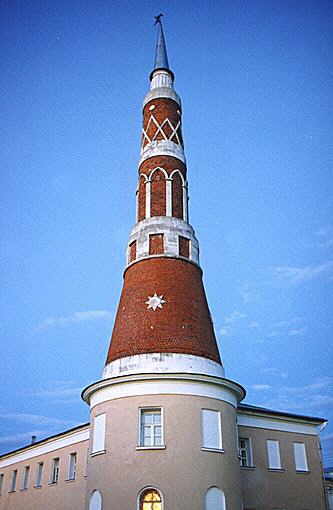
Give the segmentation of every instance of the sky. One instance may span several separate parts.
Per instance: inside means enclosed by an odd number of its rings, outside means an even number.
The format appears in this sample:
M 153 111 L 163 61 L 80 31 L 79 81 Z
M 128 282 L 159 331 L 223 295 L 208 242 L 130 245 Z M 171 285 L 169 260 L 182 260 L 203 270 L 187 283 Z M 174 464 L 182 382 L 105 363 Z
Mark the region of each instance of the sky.
M 140 140 L 142 100 L 148 88 L 155 47 L 154 15 L 163 12 L 170 66 L 176 75 L 175 87 L 183 101 L 183 126 L 190 192 L 190 219 L 200 243 L 205 287 L 227 376 L 247 388 L 247 403 L 331 420 L 321 434 L 325 465 L 333 465 L 333 386 L 332 363 L 333 216 L 332 169 L 333 96 L 332 91 L 333 3 L 325 0 L 289 0 L 161 1 L 3 0 L 0 9 L 2 59 L 0 63 L 1 153 L 1 350 L 0 449 L 2 453 L 28 444 L 33 434 L 38 440 L 89 420 L 89 409 L 80 399 L 80 390 L 101 377 L 121 288 L 127 238 L 135 220 L 135 193 Z

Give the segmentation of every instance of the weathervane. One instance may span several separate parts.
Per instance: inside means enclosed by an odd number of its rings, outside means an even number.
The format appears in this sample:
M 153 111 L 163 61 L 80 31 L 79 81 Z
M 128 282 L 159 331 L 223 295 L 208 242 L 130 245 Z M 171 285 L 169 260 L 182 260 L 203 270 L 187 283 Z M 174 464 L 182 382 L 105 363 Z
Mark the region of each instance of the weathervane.
M 159 23 L 161 24 L 161 17 L 164 16 L 163 13 L 158 14 L 160 15 L 154 16 L 155 20 L 154 26 L 155 25 Z

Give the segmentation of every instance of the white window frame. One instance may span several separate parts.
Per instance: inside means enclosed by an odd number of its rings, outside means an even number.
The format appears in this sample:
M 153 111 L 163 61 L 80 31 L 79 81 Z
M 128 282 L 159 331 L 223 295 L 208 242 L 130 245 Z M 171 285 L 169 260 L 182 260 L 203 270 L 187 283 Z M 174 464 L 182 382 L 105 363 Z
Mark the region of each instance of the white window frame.
M 253 463 L 252 442 L 251 438 L 247 437 L 239 437 L 239 450 L 240 466 L 243 467 L 254 467 Z M 244 466 L 242 463 L 242 459 L 241 452 L 243 449 L 246 453 L 246 458 L 247 462 Z M 241 448 L 240 443 L 242 441 L 246 441 L 246 445 L 245 448 Z
M 58 483 L 59 479 L 60 467 L 60 458 L 58 457 L 54 458 L 53 457 L 52 464 L 51 473 L 50 484 L 54 484 Z
M 22 474 L 21 489 L 22 490 L 26 490 L 28 489 L 29 479 L 30 470 L 30 466 L 25 466 Z
M 68 480 L 74 480 L 76 479 L 77 463 L 77 453 L 75 452 L 73 452 L 69 454 L 68 463 Z
M 35 488 L 39 488 L 42 487 L 42 480 L 44 464 L 43 462 L 39 462 L 37 465 L 36 476 Z
M 164 449 L 165 447 L 164 421 L 164 412 L 163 407 L 157 406 L 149 406 L 145 407 L 139 407 L 138 412 L 138 430 L 137 445 L 137 449 Z M 148 413 L 149 411 L 153 412 L 156 411 L 160 411 L 160 416 L 161 438 L 161 444 L 159 445 L 151 444 L 153 445 L 145 445 L 142 436 L 142 420 L 144 413 Z M 151 436 L 154 437 L 154 432 Z M 152 427 L 154 428 L 154 424 Z
M 281 456 L 280 451 L 280 444 L 279 440 L 271 439 L 267 439 L 266 441 L 267 461 L 268 469 L 278 470 L 282 470 Z M 276 457 L 277 462 L 273 462 L 273 457 Z M 275 451 L 274 451 L 269 447 L 271 446 L 273 447 L 274 444 Z
M 297 442 L 297 441 L 293 443 L 293 448 L 294 458 L 295 468 L 297 472 L 308 472 L 309 470 L 308 464 L 307 457 L 306 447 L 304 442 Z
M 205 451 L 221 452 L 225 451 L 223 449 L 222 424 L 221 411 L 214 409 L 202 408 L 201 411 L 201 449 Z M 204 428 L 204 418 L 205 412 L 215 413 L 218 418 L 218 430 L 217 428 L 218 434 L 218 444 L 216 447 L 207 445 L 207 442 L 205 445 Z
M 91 449 L 91 455 L 99 454 L 101 453 L 105 453 L 106 425 L 106 413 L 101 413 L 103 414 L 96 415 L 93 420 L 92 442 Z
M 12 471 L 12 475 L 10 488 L 9 492 L 14 492 L 16 491 L 16 487 L 18 471 L 17 469 L 16 469 Z

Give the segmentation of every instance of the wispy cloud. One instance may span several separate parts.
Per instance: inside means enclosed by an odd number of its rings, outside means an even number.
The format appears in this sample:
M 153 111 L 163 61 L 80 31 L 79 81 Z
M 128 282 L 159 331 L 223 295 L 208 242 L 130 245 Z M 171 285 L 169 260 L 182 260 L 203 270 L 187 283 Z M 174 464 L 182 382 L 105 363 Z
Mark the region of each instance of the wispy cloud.
M 255 384 L 251 386 L 252 389 L 256 391 L 264 391 L 269 390 L 271 389 L 271 385 L 265 384 Z
M 37 430 L 32 430 L 22 433 L 18 433 L 5 436 L 0 436 L 0 444 L 13 443 L 19 442 L 30 443 L 31 441 L 31 437 L 34 436 L 38 437 L 44 435 L 45 437 L 45 431 L 40 430 L 35 429 Z
M 268 338 L 273 338 L 279 336 L 303 336 L 307 332 L 307 328 L 304 324 L 304 319 L 300 317 L 294 317 L 289 319 L 276 322 L 271 325 L 272 329 L 267 335 Z
M 275 376 L 283 378 L 287 378 L 288 376 L 287 372 L 283 371 L 280 371 L 282 370 L 275 367 L 267 367 L 262 370 L 262 373 L 273 376 Z
M 288 331 L 288 336 L 302 336 L 306 333 L 307 329 L 306 327 L 302 327 L 300 328 L 292 329 Z
M 238 311 L 233 311 L 230 315 L 225 317 L 223 321 L 227 324 L 232 324 L 237 321 L 241 319 L 243 319 L 247 317 L 247 315 Z
M 257 321 L 253 321 L 249 323 L 248 326 L 251 329 L 256 329 L 260 327 L 259 323 Z
M 113 314 L 109 311 L 105 310 L 89 310 L 87 311 L 75 312 L 69 316 L 49 317 L 44 320 L 37 326 L 36 330 L 43 330 L 51 327 L 64 326 L 75 323 L 80 323 L 88 321 L 105 320 L 110 320 L 113 318 Z
M 300 284 L 304 282 L 312 280 L 323 275 L 327 274 L 331 275 L 333 271 L 333 260 L 329 260 L 321 264 L 316 265 L 312 265 L 300 267 L 294 266 L 278 266 L 273 269 L 275 277 L 281 281 L 291 284 Z
M 231 331 L 230 327 L 223 327 L 219 329 L 219 332 L 220 336 L 227 336 L 229 335 Z
M 59 419 L 57 418 L 27 413 L 0 413 L 0 419 L 11 420 L 11 421 L 29 423 L 33 425 L 45 426 L 54 425 L 72 425 L 74 422 L 70 420 Z
M 325 226 L 327 227 L 322 227 L 315 232 L 316 238 L 317 236 L 318 241 L 317 245 L 321 248 L 329 248 L 333 247 L 333 228 L 330 226 Z

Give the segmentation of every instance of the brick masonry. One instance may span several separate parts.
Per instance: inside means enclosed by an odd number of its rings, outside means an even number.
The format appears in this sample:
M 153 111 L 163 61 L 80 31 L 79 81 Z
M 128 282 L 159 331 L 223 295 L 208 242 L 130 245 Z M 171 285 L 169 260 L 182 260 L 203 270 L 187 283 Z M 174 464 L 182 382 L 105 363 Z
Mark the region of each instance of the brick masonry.
M 159 352 L 183 353 L 205 357 L 221 363 L 210 314 L 202 281 L 202 273 L 199 267 L 182 259 L 158 257 L 144 260 L 130 266 L 126 271 L 124 277 L 124 283 L 113 331 L 110 347 L 106 364 L 119 358 L 144 353 Z M 155 311 L 148 309 L 146 302 L 149 296 L 153 296 L 155 292 L 163 297 L 166 302 L 162 308 Z
M 165 119 L 169 119 L 170 122 L 175 129 L 180 120 L 181 121 L 181 113 L 179 105 L 171 99 L 163 98 L 157 98 L 146 104 L 143 111 L 143 127 L 147 134 L 150 140 L 164 140 L 163 134 L 161 132 L 153 121 L 149 121 L 153 115 L 160 127 Z M 168 139 L 178 144 L 177 136 L 172 136 L 172 130 L 169 124 L 165 123 L 162 129 Z M 183 142 L 181 130 L 181 123 L 180 124 L 177 133 L 180 143 L 183 147 Z M 142 145 L 145 146 L 149 141 L 143 136 Z

